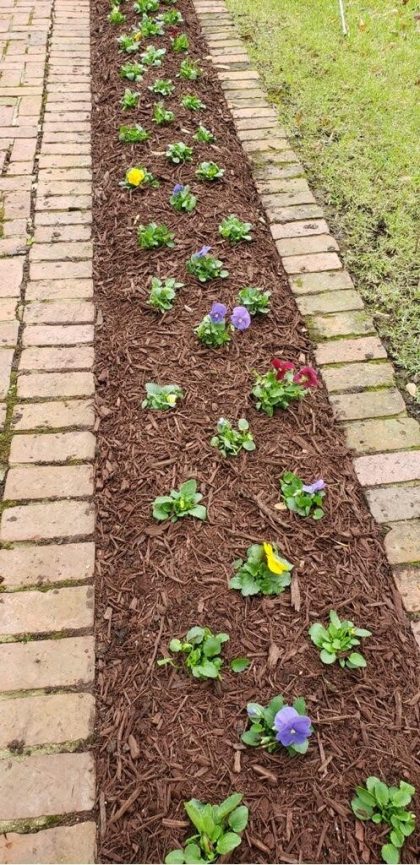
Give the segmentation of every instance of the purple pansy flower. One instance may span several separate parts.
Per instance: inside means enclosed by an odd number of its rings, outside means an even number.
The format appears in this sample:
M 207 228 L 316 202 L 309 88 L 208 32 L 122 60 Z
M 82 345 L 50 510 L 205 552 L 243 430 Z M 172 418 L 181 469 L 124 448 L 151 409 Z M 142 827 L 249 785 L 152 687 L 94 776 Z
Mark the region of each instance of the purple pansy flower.
M 183 191 L 185 187 L 184 186 L 183 184 L 179 184 L 179 183 L 175 185 L 173 189 L 173 193 L 171 194 L 175 195 Z
M 231 322 L 235 329 L 242 331 L 247 329 L 251 323 L 251 318 L 249 313 L 246 307 L 242 306 L 238 306 L 233 309 L 231 317 Z
M 211 246 L 203 246 L 198 252 L 193 255 L 193 258 L 201 258 L 207 255 L 211 250 Z
M 293 707 L 285 706 L 275 716 L 273 726 L 277 733 L 276 740 L 286 747 L 293 745 L 303 745 L 306 741 L 311 732 L 311 719 L 307 716 L 299 714 Z
M 215 301 L 212 305 L 209 316 L 213 324 L 219 324 L 223 323 L 227 312 L 227 307 L 223 304 Z
M 302 486 L 302 491 L 311 494 L 318 492 L 324 489 L 326 485 L 324 479 L 320 479 L 311 484 Z

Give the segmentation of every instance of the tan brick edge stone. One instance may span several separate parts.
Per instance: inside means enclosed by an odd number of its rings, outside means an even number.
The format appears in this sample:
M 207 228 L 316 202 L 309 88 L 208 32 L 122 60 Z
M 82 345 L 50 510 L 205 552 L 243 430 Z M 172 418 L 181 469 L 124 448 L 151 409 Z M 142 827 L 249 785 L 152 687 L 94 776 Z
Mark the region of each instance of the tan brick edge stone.
M 96 825 L 92 815 L 95 799 L 95 765 L 90 748 L 94 727 L 94 679 L 93 586 L 94 554 L 93 461 L 95 456 L 93 359 L 92 204 L 90 126 L 91 105 L 89 0 L 0 0 L 0 201 L 3 217 L 0 245 L 0 420 L 2 500 L 0 535 L 0 863 L 91 863 L 95 862 Z
M 420 428 L 418 423 L 407 415 L 404 401 L 395 384 L 392 364 L 348 272 L 343 268 L 337 242 L 331 234 L 321 207 L 317 204 L 305 178 L 303 168 L 279 124 L 276 112 L 267 99 L 259 76 L 250 63 L 245 46 L 223 0 L 193 0 L 198 17 L 239 138 L 246 153 L 289 284 L 316 348 L 315 355 L 337 419 L 344 430 L 348 445 L 354 454 L 354 466 L 374 518 L 384 529 L 386 551 L 405 609 L 411 618 L 413 631 L 420 649 Z

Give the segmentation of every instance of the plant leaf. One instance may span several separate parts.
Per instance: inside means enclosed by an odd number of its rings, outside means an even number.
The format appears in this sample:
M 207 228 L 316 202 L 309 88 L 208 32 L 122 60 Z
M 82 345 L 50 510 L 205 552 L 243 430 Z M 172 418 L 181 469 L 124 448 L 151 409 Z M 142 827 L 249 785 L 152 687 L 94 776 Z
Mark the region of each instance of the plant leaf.
M 182 865 L 187 861 L 184 857 L 184 851 L 180 849 L 176 849 L 171 851 L 166 855 L 165 860 L 166 865 Z
M 362 654 L 356 652 L 352 652 L 349 656 L 347 660 L 350 665 L 355 668 L 361 668 L 366 667 L 367 663 L 366 660 Z
M 244 657 L 240 657 L 232 660 L 230 664 L 231 670 L 236 673 L 240 673 L 249 667 L 251 663 L 249 659 Z
M 235 833 L 239 833 L 243 831 L 246 827 L 248 823 L 249 810 L 246 806 L 242 805 L 237 808 L 230 814 L 228 822 L 230 827 Z
M 243 794 L 238 793 L 234 793 L 225 799 L 217 808 L 217 818 L 218 822 L 219 822 L 230 814 L 241 802 L 243 798 Z
M 400 857 L 399 850 L 392 844 L 389 843 L 384 845 L 381 849 L 381 854 L 383 861 L 389 865 L 397 865 L 400 861 Z
M 216 846 L 217 852 L 221 855 L 228 854 L 240 844 L 242 840 L 240 836 L 235 833 L 231 832 L 226 832 L 218 841 Z

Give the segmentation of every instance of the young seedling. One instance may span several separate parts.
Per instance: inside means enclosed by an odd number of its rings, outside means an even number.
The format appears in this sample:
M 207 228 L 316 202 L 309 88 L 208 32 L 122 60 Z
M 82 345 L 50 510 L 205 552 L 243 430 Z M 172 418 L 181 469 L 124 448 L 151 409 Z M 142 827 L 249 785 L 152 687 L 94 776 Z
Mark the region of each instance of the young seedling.
M 189 41 L 188 37 L 186 33 L 181 33 L 173 38 L 171 41 L 171 45 L 173 52 L 178 53 L 187 52 L 189 48 Z
M 251 316 L 259 314 L 267 314 L 269 311 L 271 292 L 252 286 L 242 288 L 238 295 L 238 301 L 247 308 Z
M 244 597 L 260 594 L 267 595 L 280 595 L 291 582 L 291 572 L 294 566 L 285 559 L 279 555 L 276 544 L 265 543 L 261 544 L 253 544 L 247 550 L 247 560 L 238 559 L 233 564 L 235 573 L 229 583 L 230 588 L 239 590 Z
M 205 109 L 206 105 L 196 96 L 192 94 L 187 94 L 181 101 L 182 106 L 189 110 L 193 112 Z
M 123 64 L 120 69 L 120 76 L 125 79 L 135 82 L 141 81 L 143 77 L 145 70 L 144 66 L 140 63 L 128 62 L 130 63 Z
M 140 97 L 140 93 L 133 91 L 126 87 L 123 97 L 121 99 L 120 104 L 123 110 L 130 110 L 137 107 Z
M 169 648 L 170 652 L 176 655 L 180 655 L 186 669 L 194 678 L 203 679 L 220 679 L 220 669 L 224 661 L 220 656 L 222 645 L 230 639 L 226 633 L 213 634 L 209 628 L 203 627 L 193 627 L 188 632 L 184 641 L 177 639 L 170 640 Z M 172 657 L 168 657 L 159 660 L 157 665 L 162 666 L 169 664 L 176 666 Z
M 214 134 L 204 126 L 200 124 L 198 127 L 196 132 L 193 137 L 195 140 L 201 143 L 210 143 L 214 142 L 215 138 Z
M 189 146 L 182 142 L 178 142 L 173 144 L 168 145 L 166 152 L 166 158 L 174 164 L 179 164 L 192 161 L 193 149 Z
M 165 496 L 158 496 L 154 501 L 152 507 L 153 517 L 159 521 L 170 520 L 174 522 L 181 518 L 188 516 L 192 516 L 200 520 L 205 520 L 207 515 L 206 509 L 203 505 L 199 504 L 203 498 L 202 494 L 197 493 L 197 483 L 195 479 L 190 479 L 182 484 L 178 490 L 171 490 L 170 494 Z
M 198 800 L 194 799 L 184 803 L 184 807 L 197 832 L 188 838 L 183 848 L 172 850 L 165 858 L 166 865 L 181 865 L 185 863 L 213 863 L 221 856 L 226 856 L 239 846 L 242 840 L 241 835 L 248 823 L 248 808 L 240 804 L 243 798 L 242 794 L 234 793 L 218 805 L 205 804 Z
M 310 516 L 315 520 L 321 519 L 324 515 L 324 511 L 322 506 L 325 495 L 325 482 L 321 479 L 311 484 L 307 485 L 295 474 L 291 472 L 285 472 L 280 480 L 280 485 L 283 498 L 288 509 L 304 517 Z
M 155 94 L 165 97 L 171 95 L 175 89 L 174 85 L 170 79 L 157 79 L 148 89 Z
M 216 448 L 225 456 L 237 456 L 242 449 L 246 451 L 251 452 L 255 450 L 255 445 L 253 436 L 249 429 L 249 422 L 244 418 L 239 418 L 236 430 L 226 418 L 220 418 L 217 424 L 217 434 L 213 436 L 210 442 L 211 446 Z
M 135 124 L 131 126 L 125 125 L 121 126 L 119 130 L 119 140 L 126 143 L 136 143 L 146 141 L 150 135 L 148 131 L 144 127 L 139 124 Z
M 125 34 L 120 36 L 117 40 L 120 52 L 127 53 L 134 53 L 138 51 L 139 45 L 138 40 L 135 39 L 133 35 L 129 34 Z
M 216 322 L 212 319 L 210 314 L 207 314 L 202 320 L 194 330 L 194 331 L 200 342 L 208 347 L 212 347 L 217 348 L 230 342 L 233 330 L 232 326 L 226 323 L 225 320 Z
M 146 14 L 144 14 L 139 29 L 142 36 L 146 38 L 151 37 L 164 35 L 164 29 L 163 22 L 156 19 L 151 18 Z
M 191 193 L 189 185 L 176 184 L 173 189 L 172 195 L 170 197 L 169 201 L 176 211 L 181 212 L 192 212 L 195 208 L 197 204 L 197 197 Z
M 205 181 L 212 182 L 222 179 L 224 175 L 225 171 L 223 168 L 221 168 L 215 163 L 211 161 L 207 162 L 205 161 L 200 163 L 195 173 L 198 178 Z
M 256 401 L 256 408 L 264 412 L 271 418 L 277 408 L 286 409 L 292 401 L 296 401 L 302 398 L 308 393 L 307 389 L 293 379 L 293 373 L 289 371 L 279 380 L 275 370 L 273 369 L 264 374 L 255 373 L 255 385 L 252 390 L 252 394 Z
M 162 63 L 162 60 L 166 53 L 166 48 L 157 48 L 151 44 L 140 56 L 143 64 L 149 66 L 160 67 Z
M 201 283 L 205 283 L 214 278 L 227 278 L 230 274 L 224 267 L 222 261 L 209 254 L 211 249 L 209 246 L 204 246 L 196 253 L 194 253 L 186 263 L 186 268 L 189 273 L 197 278 Z
M 149 296 L 148 303 L 153 308 L 163 312 L 170 310 L 173 306 L 173 301 L 176 296 L 176 290 L 183 287 L 185 283 L 179 282 L 172 278 L 161 280 L 159 278 L 153 277 L 151 281 L 151 288 Z
M 201 69 L 195 62 L 186 58 L 181 61 L 179 69 L 178 77 L 188 80 L 197 80 L 201 75 Z
M 381 853 L 383 861 L 389 865 L 397 865 L 400 861 L 400 852 L 407 837 L 411 835 L 415 828 L 415 814 L 406 810 L 415 792 L 415 787 L 404 781 L 399 781 L 399 787 L 389 786 L 373 775 L 366 779 L 364 787 L 360 786 L 356 787 L 356 794 L 351 803 L 352 809 L 357 818 L 363 821 L 371 820 L 375 824 L 386 823 L 390 829 L 389 842 L 382 846 Z
M 181 388 L 175 384 L 163 385 L 161 386 L 153 382 L 149 382 L 145 384 L 146 392 L 146 397 L 141 404 L 142 409 L 165 410 L 176 408 L 177 400 L 183 398 L 184 394 Z
M 223 238 L 228 240 L 233 244 L 243 241 L 252 241 L 252 236 L 250 232 L 253 227 L 251 223 L 243 222 L 233 214 L 231 214 L 223 220 L 219 226 L 219 233 Z
M 153 121 L 158 125 L 167 125 L 173 122 L 175 118 L 175 114 L 171 110 L 167 110 L 164 106 L 163 102 L 159 102 L 154 105 L 152 117 Z
M 154 188 L 158 188 L 160 184 L 159 183 L 151 172 L 142 166 L 136 166 L 127 170 L 124 181 L 120 183 L 122 187 L 133 190 L 148 185 Z
M 314 623 L 309 630 L 309 636 L 316 647 L 320 649 L 320 660 L 325 664 L 330 665 L 338 661 L 341 668 L 356 669 L 366 667 L 366 660 L 360 652 L 353 651 L 353 647 L 360 645 L 360 638 L 371 636 L 371 631 L 362 628 L 358 628 L 349 620 L 340 620 L 336 612 L 331 610 L 329 616 L 330 623 L 326 629 L 320 622 Z
M 178 10 L 170 9 L 162 14 L 159 18 L 165 25 L 170 26 L 176 26 L 180 24 L 184 21 L 182 14 Z
M 246 745 L 253 747 L 260 747 L 272 753 L 284 746 L 290 755 L 307 753 L 309 743 L 308 739 L 313 731 L 311 720 L 306 713 L 306 701 L 301 697 L 294 700 L 292 706 L 286 704 L 282 695 L 277 695 L 265 707 L 257 703 L 248 703 L 247 708 L 247 713 L 250 724 L 249 728 L 242 734 L 241 739 Z
M 137 235 L 138 244 L 141 248 L 148 249 L 163 247 L 173 248 L 175 246 L 174 239 L 174 234 L 164 225 L 159 225 L 153 222 L 145 226 L 141 224 L 138 228 Z
M 159 0 L 137 0 L 133 5 L 133 9 L 136 13 L 141 14 L 147 14 L 156 12 L 159 8 Z
M 126 18 L 124 14 L 120 10 L 118 5 L 113 5 L 111 10 L 107 17 L 108 22 L 114 25 L 119 25 L 125 22 Z

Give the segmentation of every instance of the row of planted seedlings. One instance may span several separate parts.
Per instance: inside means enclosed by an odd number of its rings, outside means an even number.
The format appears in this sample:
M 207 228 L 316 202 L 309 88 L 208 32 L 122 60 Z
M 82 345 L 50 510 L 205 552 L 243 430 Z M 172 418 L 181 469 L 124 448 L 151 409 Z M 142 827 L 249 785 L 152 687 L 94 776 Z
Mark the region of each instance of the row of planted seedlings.
M 207 107 L 193 91 L 193 84 L 201 75 L 200 66 L 189 58 L 189 41 L 176 0 L 137 0 L 132 7 L 139 17 L 134 27 L 117 38 L 123 60 L 119 73 L 127 85 L 120 103 L 123 112 L 135 112 L 142 94 L 135 88 L 150 69 L 158 73 L 148 89 L 157 97 L 150 119 L 156 126 L 171 125 L 176 115 L 165 106 L 165 98 L 176 93 L 176 83 L 159 75 L 167 50 L 159 45 L 159 36 L 170 35 L 170 49 L 179 59 L 178 77 L 191 82 L 191 90 L 180 102 L 198 120 L 193 138 L 197 145 L 214 143 L 214 134 L 200 121 Z M 191 863 L 212 862 L 232 852 L 240 843 L 250 815 L 241 794 L 234 792 L 218 805 L 191 800 L 183 804 L 195 831 L 182 846 L 166 854 L 165 863 Z M 247 727 L 240 738 L 245 745 L 273 752 L 283 749 L 292 757 L 304 757 L 314 728 L 303 697 L 297 697 L 290 706 L 279 693 L 265 706 L 255 703 L 247 704 Z M 351 806 L 358 819 L 387 824 L 390 837 L 381 850 L 383 861 L 398 864 L 405 839 L 415 830 L 415 815 L 407 810 L 416 789 L 404 780 L 392 787 L 374 775 L 357 788 Z M 270 310 L 270 292 L 254 286 L 245 286 L 238 292 L 237 303 L 231 310 L 219 299 L 213 302 L 207 315 L 195 327 L 196 338 L 207 348 L 218 349 L 237 339 Z M 275 542 L 263 541 L 248 548 L 245 557 L 233 562 L 233 574 L 229 586 L 244 597 L 280 595 L 291 583 L 293 565 L 282 556 Z M 274 357 L 267 372 L 256 372 L 251 393 L 256 409 L 272 417 L 277 410 L 286 410 L 292 402 L 307 397 L 319 384 L 317 374 L 309 365 L 297 370 L 290 361 Z M 169 644 L 170 656 L 157 660 L 158 666 L 181 665 L 194 679 L 220 679 L 223 662 L 223 646 L 229 639 L 228 633 L 213 633 L 209 627 L 192 626 L 184 637 L 174 637 Z M 307 633 L 325 665 L 338 664 L 342 671 L 363 669 L 367 662 L 359 647 L 362 640 L 371 636 L 370 631 L 340 617 L 331 609 L 328 622 L 315 622 Z M 281 476 L 279 509 L 289 510 L 305 519 L 322 520 L 327 490 L 323 478 L 307 483 L 290 470 Z M 193 478 L 152 502 L 152 515 L 157 522 L 190 517 L 205 521 L 208 512 Z M 236 457 L 242 450 L 252 453 L 256 446 L 248 421 L 242 417 L 235 424 L 223 417 L 218 420 L 211 443 L 226 458 Z M 203 246 L 186 261 L 186 271 L 201 283 L 230 278 L 223 261 L 212 255 L 212 246 Z M 148 382 L 142 408 L 154 411 L 175 411 L 184 394 L 181 384 Z M 171 309 L 184 282 L 180 279 L 151 277 L 148 305 L 159 314 Z M 153 222 L 137 226 L 138 245 L 143 251 L 176 246 L 176 236 L 166 225 Z M 229 213 L 219 224 L 219 235 L 233 245 L 252 241 L 253 225 Z M 182 217 L 195 210 L 198 198 L 189 185 L 177 183 L 168 193 L 168 205 Z M 141 160 L 128 169 L 120 185 L 132 191 L 160 185 Z M 166 148 L 165 159 L 174 166 L 193 162 L 194 148 L 182 141 L 175 141 Z M 137 123 L 120 125 L 119 141 L 140 145 L 150 137 L 150 130 Z M 212 161 L 202 161 L 196 165 L 195 176 L 202 183 L 216 183 L 224 177 L 224 168 Z M 111 25 L 125 25 L 124 0 L 113 0 L 108 19 Z M 239 674 L 251 664 L 246 657 L 232 659 L 231 669 Z

